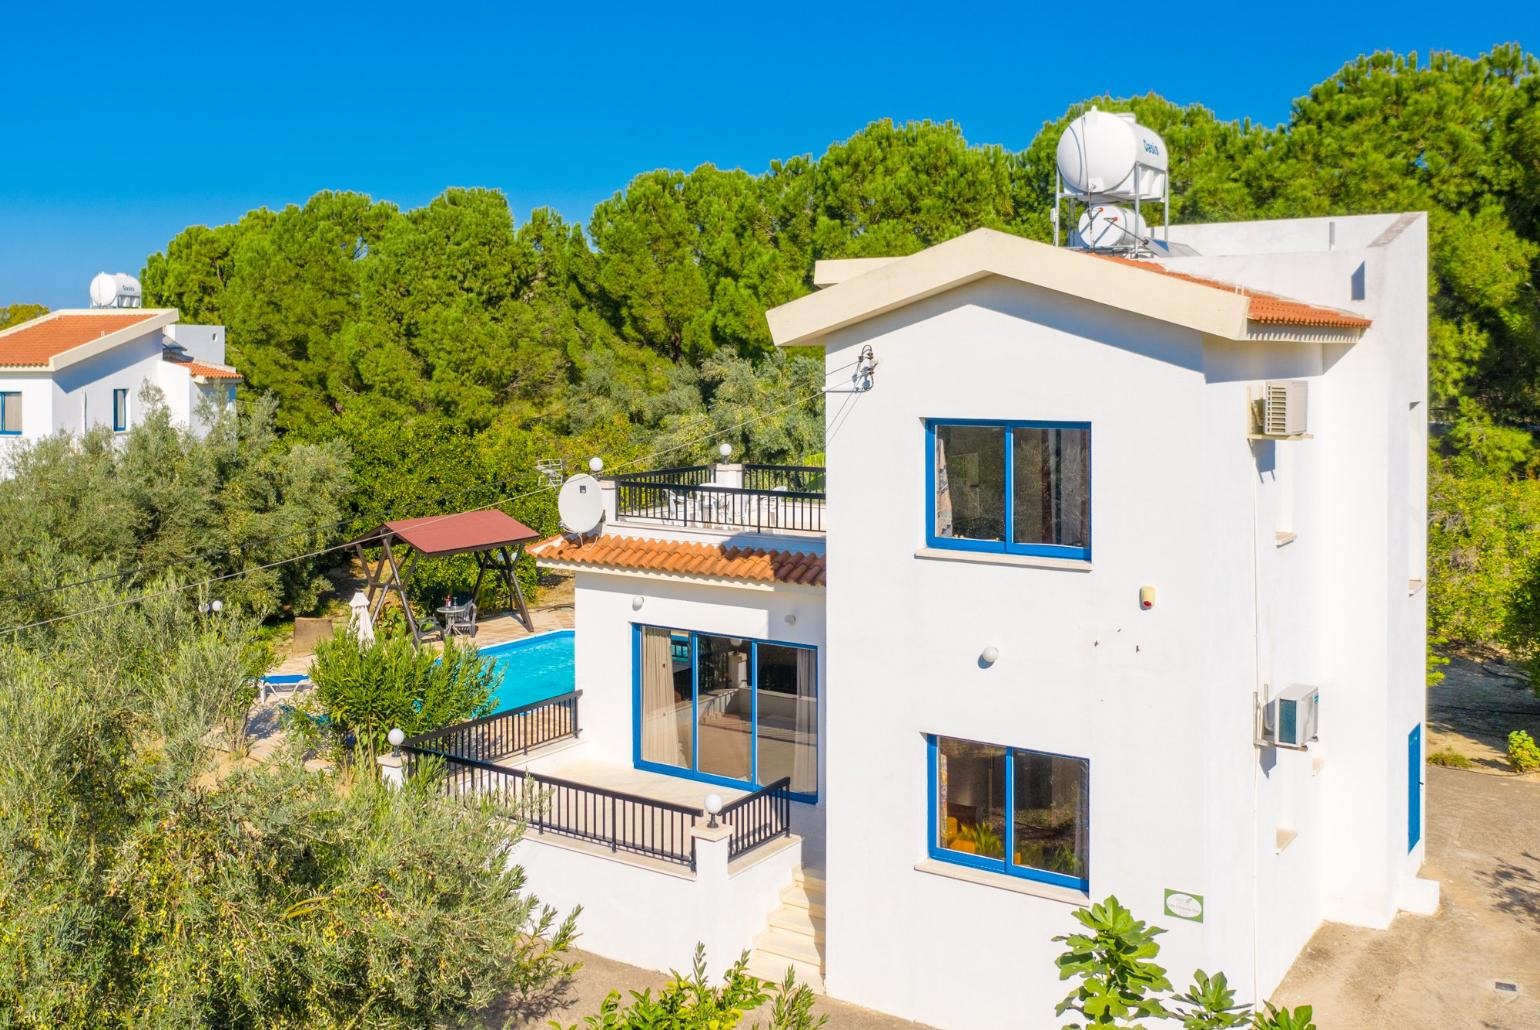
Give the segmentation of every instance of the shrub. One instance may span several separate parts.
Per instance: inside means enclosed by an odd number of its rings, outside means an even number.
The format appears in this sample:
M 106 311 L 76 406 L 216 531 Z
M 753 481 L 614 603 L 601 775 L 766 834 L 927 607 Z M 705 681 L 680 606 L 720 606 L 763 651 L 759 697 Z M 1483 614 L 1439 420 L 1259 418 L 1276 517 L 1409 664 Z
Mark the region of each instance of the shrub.
M 1507 754 L 1510 763 L 1515 772 L 1521 774 L 1531 772 L 1540 769 L 1540 747 L 1526 731 L 1516 730 L 1509 734 Z
M 508 864 L 511 825 L 493 811 L 447 803 L 426 785 L 394 790 L 370 779 L 307 770 L 288 752 L 256 767 L 222 768 L 208 742 L 224 713 L 243 710 L 253 654 L 251 622 L 241 617 L 200 620 L 179 597 L 162 595 L 18 636 L 0 652 L 0 1013 L 3 1027 L 418 1027 L 464 1024 L 510 993 L 539 995 L 564 980 L 573 927 L 528 895 L 522 870 Z M 103 586 L 92 597 L 104 607 L 114 595 Z
M 1148 1025 L 1150 1021 L 1178 1020 L 1185 1030 L 1226 1030 L 1233 1027 L 1255 1030 L 1315 1030 L 1310 1006 L 1282 1010 L 1268 1003 L 1262 1012 L 1249 1012 L 1250 1006 L 1238 1003 L 1222 972 L 1211 977 L 1202 970 L 1195 971 L 1193 984 L 1185 993 L 1175 994 L 1164 969 L 1153 961 L 1161 949 L 1155 938 L 1166 931 L 1137 919 L 1112 895 L 1106 901 L 1072 913 L 1087 931 L 1053 938 L 1068 945 L 1057 961 L 1062 979 L 1078 978 L 1079 984 L 1056 1008 L 1057 1016 L 1071 1010 L 1085 1017 L 1085 1023 L 1071 1022 L 1063 1030 L 1082 1030 L 1086 1027 L 1131 1027 Z
M 726 971 L 721 987 L 713 987 L 707 979 L 704 945 L 697 945 L 689 978 L 675 972 L 655 1000 L 650 990 L 631 993 L 632 1003 L 622 1009 L 620 992 L 610 992 L 597 1014 L 586 1017 L 582 1026 L 588 1030 L 638 1030 L 652 1028 L 672 1030 L 723 1030 L 739 1026 L 746 1014 L 770 1002 L 772 1006 L 767 1030 L 814 1030 L 826 1024 L 828 1017 L 812 1015 L 813 994 L 806 985 L 797 985 L 790 970 L 773 991 L 746 972 L 748 957 L 746 952 Z
M 1463 755 L 1450 750 L 1441 750 L 1429 754 L 1426 760 L 1428 765 L 1466 769 L 1472 768 L 1473 764 L 1470 759 Z
M 389 731 L 397 726 L 411 736 L 489 713 L 495 670 L 473 647 L 446 640 L 441 656 L 415 645 L 408 634 L 383 633 L 370 643 L 362 643 L 345 628 L 318 646 L 311 673 L 316 689 L 313 700 L 325 718 L 319 721 L 327 734 L 341 740 L 351 733 L 358 748 L 372 754 L 384 750 Z

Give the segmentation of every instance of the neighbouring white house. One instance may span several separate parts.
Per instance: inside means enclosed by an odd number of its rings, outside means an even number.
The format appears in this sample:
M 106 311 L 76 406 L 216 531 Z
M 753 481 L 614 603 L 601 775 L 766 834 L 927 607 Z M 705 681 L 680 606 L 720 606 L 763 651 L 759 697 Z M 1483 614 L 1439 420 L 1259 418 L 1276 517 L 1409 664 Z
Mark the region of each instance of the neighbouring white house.
M 499 793 L 524 805 L 531 827 L 516 853 L 543 901 L 582 906 L 582 945 L 606 956 L 656 968 L 682 967 L 702 940 L 716 970 L 749 948 L 754 972 L 774 979 L 789 966 L 828 995 L 944 1028 L 1047 1027 L 1067 990 L 1054 965 L 1075 907 L 1112 895 L 1166 931 L 1161 960 L 1181 983 L 1196 968 L 1225 972 L 1244 1000 L 1267 998 L 1323 920 L 1383 928 L 1401 911 L 1432 912 L 1438 884 L 1423 879 L 1423 793 L 1427 220 L 1421 213 L 1181 226 L 1129 248 L 1056 247 L 983 228 L 903 258 L 818 263 L 815 292 L 768 313 L 777 345 L 824 348 L 829 384 L 825 469 L 721 462 L 567 481 L 562 504 L 569 531 L 530 548 L 542 566 L 575 574 L 575 692 L 407 743 L 409 763 L 425 752 L 446 756 L 448 789 Z
M 7 450 L 18 440 L 34 441 L 59 432 L 81 432 L 99 425 L 124 434 L 140 419 L 141 392 L 145 386 L 157 387 L 174 421 L 201 433 L 208 425 L 200 415 L 205 399 L 217 406 L 235 403 L 241 373 L 225 364 L 225 327 L 182 324 L 173 309 L 92 308 L 55 311 L 0 331 L 0 439 Z

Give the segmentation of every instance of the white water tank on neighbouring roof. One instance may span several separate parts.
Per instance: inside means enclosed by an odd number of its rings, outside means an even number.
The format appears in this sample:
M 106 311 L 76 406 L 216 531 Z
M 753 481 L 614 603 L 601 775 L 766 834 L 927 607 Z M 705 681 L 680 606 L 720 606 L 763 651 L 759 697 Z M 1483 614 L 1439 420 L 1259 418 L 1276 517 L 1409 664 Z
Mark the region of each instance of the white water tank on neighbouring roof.
M 138 279 L 124 273 L 111 273 L 101 272 L 93 278 L 90 285 L 91 306 L 97 308 L 136 308 L 142 306 L 142 290 Z
M 1164 200 L 1168 167 L 1168 156 L 1163 139 L 1152 130 L 1138 124 L 1132 114 L 1108 112 L 1093 108 L 1070 123 L 1059 139 L 1056 158 L 1064 188 L 1083 197 L 1109 201 Z
M 1127 249 L 1144 243 L 1149 235 L 1147 225 L 1142 217 L 1130 208 L 1108 204 L 1098 204 L 1087 207 L 1080 217 L 1076 230 L 1080 245 L 1097 250 Z

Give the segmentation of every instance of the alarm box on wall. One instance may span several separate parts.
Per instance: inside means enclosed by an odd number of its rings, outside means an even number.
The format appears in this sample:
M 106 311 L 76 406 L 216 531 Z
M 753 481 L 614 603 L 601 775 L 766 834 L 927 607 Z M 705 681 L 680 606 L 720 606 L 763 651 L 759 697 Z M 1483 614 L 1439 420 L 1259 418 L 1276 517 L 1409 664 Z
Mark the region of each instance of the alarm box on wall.
M 1285 748 L 1303 748 L 1318 739 L 1319 709 L 1319 687 L 1295 684 L 1282 691 L 1265 705 L 1263 717 L 1264 738 L 1267 743 Z

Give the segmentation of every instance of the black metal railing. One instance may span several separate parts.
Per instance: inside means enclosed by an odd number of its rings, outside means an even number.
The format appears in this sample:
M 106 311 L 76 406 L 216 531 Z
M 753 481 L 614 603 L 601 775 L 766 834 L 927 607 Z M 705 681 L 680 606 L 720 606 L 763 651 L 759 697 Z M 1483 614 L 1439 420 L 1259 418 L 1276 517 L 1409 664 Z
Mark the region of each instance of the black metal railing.
M 752 490 L 773 490 L 782 489 L 801 492 L 823 493 L 825 489 L 826 469 L 820 466 L 795 466 L 743 464 L 743 487 Z
M 791 835 L 791 811 L 790 778 L 782 778 L 754 792 L 723 806 L 717 818 L 733 830 L 729 846 L 729 862 L 774 839 Z
M 615 476 L 617 518 L 642 518 L 677 525 L 750 529 L 761 532 L 766 530 L 824 532 L 825 495 L 820 484 L 823 470 L 810 467 L 787 467 L 778 479 L 776 466 L 753 466 L 744 468 L 744 487 L 723 486 L 696 478 L 703 468 L 709 477 L 710 467 L 695 467 Z M 794 489 L 800 485 L 817 485 L 818 489 Z M 771 485 L 749 486 L 751 467 L 754 483 Z
M 432 775 L 435 787 L 446 796 L 473 802 L 490 801 L 503 815 L 522 821 L 536 833 L 551 833 L 650 858 L 696 869 L 693 831 L 697 820 L 705 816 L 699 809 L 633 795 L 402 744 L 407 776 Z
M 468 759 L 487 761 L 506 755 L 527 752 L 533 748 L 577 735 L 579 728 L 579 701 L 582 691 L 573 691 L 568 693 L 477 719 L 434 730 L 408 739 L 405 743 L 418 750 Z

